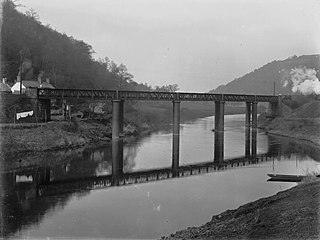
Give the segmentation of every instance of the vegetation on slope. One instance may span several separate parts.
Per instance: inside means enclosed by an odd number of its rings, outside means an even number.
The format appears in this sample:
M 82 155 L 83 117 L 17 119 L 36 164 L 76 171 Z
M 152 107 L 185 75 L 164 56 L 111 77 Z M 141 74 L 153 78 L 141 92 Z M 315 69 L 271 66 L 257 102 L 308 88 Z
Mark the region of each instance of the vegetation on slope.
M 21 75 L 23 80 L 37 80 L 40 73 L 43 78 L 49 78 L 56 88 L 73 88 L 128 89 L 150 90 L 149 86 L 143 84 L 139 84 L 133 81 L 133 75 L 128 72 L 126 66 L 122 64 L 118 65 L 106 58 L 98 61 L 94 60 L 93 55 L 94 51 L 91 45 L 67 35 L 60 33 L 53 29 L 49 25 L 44 26 L 35 12 L 32 9 L 24 14 L 18 11 L 14 1 L 8 0 L 3 0 L 3 7 L 2 46 L 2 77 L 6 77 L 9 83 L 13 84 L 20 72 L 20 65 L 22 62 L 22 73 Z
M 268 119 L 263 113 L 259 118 L 259 123 L 260 127 L 265 129 L 268 133 L 301 139 L 309 141 L 317 145 L 320 145 L 320 101 L 314 100 L 313 96 L 293 96 L 293 100 L 288 100 L 284 103 L 282 107 L 283 111 L 283 116 L 278 117 L 274 119 Z
M 292 94 L 292 84 L 285 84 L 286 80 L 290 80 L 290 71 L 295 68 L 305 67 L 309 69 L 316 69 L 318 79 L 320 75 L 320 55 L 304 55 L 298 57 L 296 56 L 290 57 L 284 60 L 277 61 L 273 61 L 239 78 L 237 78 L 225 85 L 222 85 L 213 90 L 209 91 L 216 93 L 236 93 L 259 94 L 274 94 L 274 84 L 275 82 L 276 94 Z

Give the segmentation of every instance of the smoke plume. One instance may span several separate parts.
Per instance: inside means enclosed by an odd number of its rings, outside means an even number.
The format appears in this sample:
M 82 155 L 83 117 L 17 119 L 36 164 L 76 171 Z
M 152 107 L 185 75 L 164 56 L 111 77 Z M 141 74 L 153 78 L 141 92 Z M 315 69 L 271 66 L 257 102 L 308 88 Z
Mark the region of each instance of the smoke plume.
M 316 75 L 317 74 L 316 70 L 312 69 L 309 69 L 305 67 L 298 67 L 300 68 L 295 68 L 291 70 L 290 75 L 291 75 L 292 87 L 292 92 L 297 92 L 301 93 L 305 95 L 316 94 L 320 94 L 320 82 Z M 286 81 L 284 85 L 288 85 Z

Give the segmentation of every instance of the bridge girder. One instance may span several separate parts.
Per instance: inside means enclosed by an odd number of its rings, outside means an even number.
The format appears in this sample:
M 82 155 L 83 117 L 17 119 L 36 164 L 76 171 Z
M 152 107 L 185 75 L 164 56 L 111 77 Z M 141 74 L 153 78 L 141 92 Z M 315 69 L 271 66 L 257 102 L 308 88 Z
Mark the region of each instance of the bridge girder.
M 279 96 L 267 95 L 259 95 L 237 94 L 224 94 L 202 93 L 169 92 L 136 91 L 129 91 L 107 90 L 95 90 L 73 89 L 37 89 L 37 99 L 53 99 L 66 98 L 89 99 L 98 99 L 115 100 L 119 100 L 162 101 L 172 101 L 176 100 L 181 101 L 217 101 L 240 102 L 278 102 Z

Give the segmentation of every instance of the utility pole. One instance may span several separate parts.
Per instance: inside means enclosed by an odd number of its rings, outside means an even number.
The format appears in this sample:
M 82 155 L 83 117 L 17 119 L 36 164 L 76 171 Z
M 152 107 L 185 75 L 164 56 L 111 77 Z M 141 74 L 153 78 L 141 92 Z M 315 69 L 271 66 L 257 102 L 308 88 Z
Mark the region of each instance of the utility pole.
M 1 4 L 3 4 L 1 1 L 0 6 L 0 79 L 2 82 L 2 51 L 1 53 L 2 45 L 2 19 L 3 21 L 2 17 L 3 9 L 2 10 L 3 5 Z
M 273 86 L 273 91 L 274 89 L 273 94 L 275 97 L 276 93 L 276 88 L 275 81 L 274 79 Z
M 23 51 L 21 48 L 20 55 L 20 74 L 19 72 L 20 76 L 20 96 L 22 93 L 22 69 L 23 55 Z

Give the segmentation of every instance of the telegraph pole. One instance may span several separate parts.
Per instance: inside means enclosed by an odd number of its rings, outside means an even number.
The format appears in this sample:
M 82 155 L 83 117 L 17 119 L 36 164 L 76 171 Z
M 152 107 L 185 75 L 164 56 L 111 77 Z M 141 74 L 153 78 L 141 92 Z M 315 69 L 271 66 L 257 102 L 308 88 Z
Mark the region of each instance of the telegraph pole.
M 2 5 L 2 1 L 0 4 L 0 79 L 2 82 L 2 51 L 1 53 L 2 45 L 2 11 L 3 13 Z
M 22 93 L 22 69 L 23 55 L 23 51 L 21 48 L 20 55 L 20 74 L 19 72 L 20 76 L 20 96 Z

